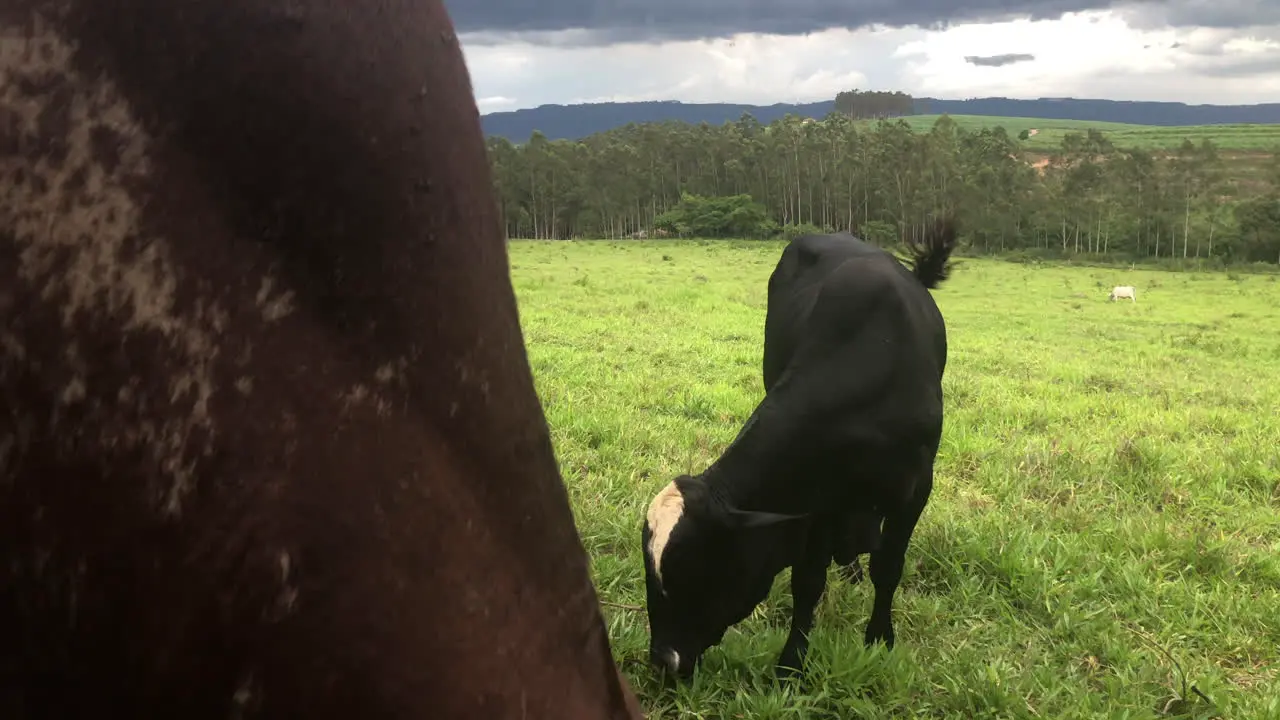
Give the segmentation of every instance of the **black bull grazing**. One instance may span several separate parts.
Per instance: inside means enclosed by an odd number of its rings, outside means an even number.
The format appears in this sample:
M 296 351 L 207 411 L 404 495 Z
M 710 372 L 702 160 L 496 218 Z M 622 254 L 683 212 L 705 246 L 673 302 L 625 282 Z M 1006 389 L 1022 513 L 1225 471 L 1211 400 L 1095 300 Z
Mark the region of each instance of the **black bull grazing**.
M 946 325 L 929 290 L 946 278 L 956 233 L 949 221 L 937 223 L 913 251 L 912 271 L 889 254 L 848 235 L 805 236 L 788 245 L 769 281 L 763 365 L 766 396 L 724 454 L 698 477 L 680 476 L 653 499 L 642 529 L 653 663 L 686 678 L 703 653 L 765 598 L 777 573 L 791 566 L 794 609 L 790 634 L 777 664 L 781 674 L 801 669 L 816 606 L 825 588 L 827 568 L 833 559 L 859 577 L 857 555 L 870 551 L 875 600 L 865 639 L 893 645 L 891 602 L 901 577 L 907 545 L 931 491 L 933 468 L 943 426 L 942 380 L 946 359 Z
M 0 718 L 639 718 L 634 697 L 618 673 L 528 368 L 473 97 L 457 40 L 439 0 L 0 0 L 0 696 Z

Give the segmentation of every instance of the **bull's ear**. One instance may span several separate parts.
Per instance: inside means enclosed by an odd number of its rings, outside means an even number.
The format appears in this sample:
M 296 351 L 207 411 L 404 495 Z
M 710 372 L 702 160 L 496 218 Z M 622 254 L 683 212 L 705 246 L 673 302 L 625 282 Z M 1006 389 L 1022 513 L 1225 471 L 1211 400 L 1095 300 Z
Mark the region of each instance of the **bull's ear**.
M 733 509 L 728 512 L 729 524 L 737 528 L 748 529 L 774 525 L 786 522 L 805 519 L 809 518 L 809 514 L 792 515 L 758 511 L 750 511 Z

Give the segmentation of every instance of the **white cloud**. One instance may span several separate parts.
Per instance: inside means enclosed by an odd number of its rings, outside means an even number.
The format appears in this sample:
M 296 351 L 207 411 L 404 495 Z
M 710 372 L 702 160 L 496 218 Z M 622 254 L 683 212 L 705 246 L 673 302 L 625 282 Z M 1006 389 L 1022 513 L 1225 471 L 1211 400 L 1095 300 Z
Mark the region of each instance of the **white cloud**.
M 633 42 L 602 46 L 551 46 L 530 43 L 478 44 L 462 39 L 477 95 L 515 98 L 520 108 L 549 103 L 678 99 L 691 102 L 738 102 L 756 104 L 829 100 L 839 91 L 860 87 L 896 87 L 898 66 L 888 57 L 903 40 L 921 36 L 921 31 L 836 30 L 802 36 L 739 35 L 727 40 L 702 40 L 652 44 Z
M 518 41 L 498 42 L 491 36 L 461 38 L 483 113 L 551 103 L 650 100 L 763 104 L 825 100 L 848 89 L 902 90 L 920 96 L 955 98 L 988 96 L 1100 98 L 1226 104 L 1273 102 L 1280 98 L 1280 25 L 1245 29 L 1152 27 L 1120 12 L 1071 13 L 1059 19 L 959 25 L 943 30 L 889 29 L 830 30 L 803 36 L 739 35 L 730 39 L 659 43 L 626 42 L 594 47 L 568 38 L 559 45 Z M 1034 54 L 1035 60 L 992 68 L 965 62 L 965 55 Z
M 516 99 L 500 96 L 491 96 L 487 97 L 477 97 L 476 102 L 479 110 L 482 114 L 484 113 L 514 108 L 516 105 Z
M 996 24 L 961 25 L 942 32 L 930 32 L 921 40 L 901 46 L 896 54 L 907 66 L 906 74 L 916 93 L 934 96 L 1006 95 L 1023 97 L 1060 96 L 1093 97 L 1090 86 L 1104 76 L 1122 75 L 1134 94 L 1143 92 L 1147 77 L 1176 70 L 1178 49 L 1170 49 L 1176 38 L 1175 30 L 1140 31 L 1129 28 L 1119 17 L 1105 12 L 1067 15 L 1058 20 L 1035 22 L 1020 20 Z M 955 58 L 977 48 L 984 54 L 1027 52 L 1036 56 L 1034 61 L 994 68 L 955 62 Z M 1123 99 L 1157 99 L 1132 96 Z

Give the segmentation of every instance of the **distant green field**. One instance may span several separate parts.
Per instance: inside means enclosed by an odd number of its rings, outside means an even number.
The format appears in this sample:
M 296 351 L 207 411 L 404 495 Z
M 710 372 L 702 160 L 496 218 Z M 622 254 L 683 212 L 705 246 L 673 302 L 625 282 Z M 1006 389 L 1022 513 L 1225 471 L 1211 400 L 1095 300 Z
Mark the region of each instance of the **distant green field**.
M 1280 125 L 1238 124 L 1169 127 L 1086 121 L 964 115 L 951 115 L 952 119 L 960 126 L 970 129 L 993 126 L 1002 126 L 1015 137 L 1023 130 L 1036 129 L 1040 132 L 1023 143 L 1028 150 L 1051 150 L 1059 146 L 1066 132 L 1082 132 L 1091 128 L 1104 132 L 1117 146 L 1156 149 L 1175 149 L 1187 138 L 1197 143 L 1206 138 L 1211 140 L 1221 149 L 1243 151 L 1269 151 L 1280 146 Z M 920 131 L 928 130 L 940 115 L 918 115 L 902 118 L 913 127 Z
M 772 665 L 787 633 L 791 603 L 784 572 L 763 605 L 707 654 L 692 686 L 664 688 L 646 666 L 647 633 L 644 604 L 640 527 L 649 498 L 677 473 L 702 471 L 727 446 L 763 395 L 760 362 L 767 279 L 782 247 L 777 242 L 511 242 L 513 279 L 534 374 L 619 663 L 652 720 L 671 718 L 1002 718 L 1210 718 L 1280 720 L 1280 383 L 1280 282 L 1275 277 L 1023 265 L 967 259 L 935 294 L 947 321 L 950 350 L 944 387 L 947 413 L 933 496 L 912 541 L 894 613 L 898 645 L 892 652 L 862 646 L 872 595 L 869 583 L 850 586 L 832 571 L 813 635 L 807 686 L 784 690 L 772 686 Z M 1151 644 L 1165 648 L 1221 714 L 1174 702 L 1183 686 L 1170 658 Z M 1107 303 L 1107 291 L 1118 283 L 1138 286 L 1138 303 Z

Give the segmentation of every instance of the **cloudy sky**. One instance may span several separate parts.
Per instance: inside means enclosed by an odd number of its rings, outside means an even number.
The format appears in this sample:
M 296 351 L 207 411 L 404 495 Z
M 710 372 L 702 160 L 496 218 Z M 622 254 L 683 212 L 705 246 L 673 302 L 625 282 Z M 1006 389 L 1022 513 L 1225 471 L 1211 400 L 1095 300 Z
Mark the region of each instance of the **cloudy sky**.
M 902 90 L 917 95 L 952 99 L 987 96 L 1100 98 L 1234 104 L 1280 101 L 1280 0 L 445 0 L 460 34 L 482 113 L 553 103 L 650 100 L 763 104 L 825 100 L 846 89 Z

